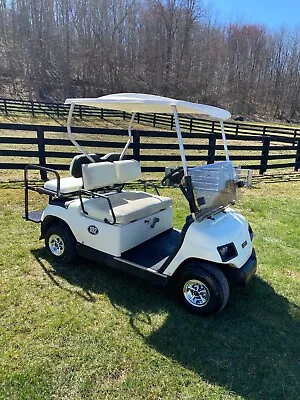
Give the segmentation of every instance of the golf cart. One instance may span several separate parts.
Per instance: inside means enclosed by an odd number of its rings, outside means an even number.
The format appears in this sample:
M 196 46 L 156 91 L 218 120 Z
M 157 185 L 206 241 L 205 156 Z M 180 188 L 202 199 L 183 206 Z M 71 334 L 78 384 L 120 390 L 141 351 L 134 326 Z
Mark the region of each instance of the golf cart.
M 51 257 L 59 263 L 71 263 L 77 254 L 120 269 L 164 286 L 171 280 L 175 285 L 178 297 L 189 310 L 203 316 L 215 314 L 223 309 L 229 298 L 229 283 L 238 286 L 246 286 L 256 272 L 256 255 L 252 244 L 253 232 L 246 219 L 228 206 L 236 201 L 236 182 L 234 168 L 229 158 L 223 121 L 231 117 L 229 112 L 219 108 L 152 95 L 124 93 L 94 98 L 67 99 L 65 103 L 70 105 L 67 127 L 69 138 L 81 153 L 73 158 L 70 167 L 70 176 L 61 178 L 57 171 L 40 166 L 28 165 L 25 169 L 25 219 L 41 223 L 41 239 L 45 239 L 45 245 Z M 148 113 L 173 113 L 183 167 L 172 171 L 163 178 L 162 184 L 167 180 L 172 186 L 180 188 L 189 205 L 190 211 L 182 230 L 173 229 L 172 202 L 170 198 L 137 190 L 125 190 L 127 182 L 137 181 L 141 175 L 141 168 L 138 161 L 125 157 L 132 140 L 131 127 L 137 112 Z M 129 138 L 121 154 L 111 153 L 104 156 L 89 153 L 76 142 L 71 129 L 72 113 L 76 105 L 126 111 L 133 114 L 128 129 Z M 178 113 L 207 115 L 220 121 L 226 161 L 189 168 L 186 161 Z M 57 178 L 46 181 L 43 187 L 31 186 L 28 175 L 30 169 L 46 170 L 54 173 Z M 44 210 L 28 211 L 28 198 L 29 190 L 48 195 L 50 200 Z

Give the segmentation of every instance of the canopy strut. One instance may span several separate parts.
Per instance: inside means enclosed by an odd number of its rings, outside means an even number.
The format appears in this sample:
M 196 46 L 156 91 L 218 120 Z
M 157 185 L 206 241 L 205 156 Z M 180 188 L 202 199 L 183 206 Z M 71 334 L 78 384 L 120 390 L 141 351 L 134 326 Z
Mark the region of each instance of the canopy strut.
M 227 144 L 226 136 L 225 134 L 224 123 L 221 119 L 220 122 L 222 136 L 224 148 L 226 160 L 227 161 L 231 160 L 229 158 L 229 154 Z
M 132 124 L 135 118 L 136 113 L 135 111 L 132 115 L 128 128 L 128 132 L 129 138 L 119 158 L 119 160 L 122 160 L 126 151 L 131 143 L 132 143 L 132 138 L 133 138 L 131 130 Z
M 181 131 L 178 114 L 177 109 L 178 108 L 174 105 L 172 105 L 172 108 L 174 116 L 176 129 L 179 145 L 182 163 L 183 165 L 184 176 L 188 176 L 188 172 L 186 160 L 183 143 Z
M 73 103 L 71 103 L 67 121 L 67 131 L 69 138 L 74 145 L 92 162 L 94 163 L 95 161 L 86 151 L 83 147 L 79 145 L 77 141 L 74 139 L 73 134 L 71 130 L 71 124 L 72 116 L 74 109 L 75 104 Z

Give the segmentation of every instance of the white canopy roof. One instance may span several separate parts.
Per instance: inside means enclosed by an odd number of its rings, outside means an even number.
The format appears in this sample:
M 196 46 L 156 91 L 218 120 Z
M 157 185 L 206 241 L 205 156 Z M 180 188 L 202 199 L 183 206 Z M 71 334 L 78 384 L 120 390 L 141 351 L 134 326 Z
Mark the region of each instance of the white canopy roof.
M 99 108 L 110 109 L 124 111 L 131 113 L 137 112 L 146 113 L 173 113 L 172 106 L 176 106 L 178 113 L 193 114 L 203 114 L 219 120 L 228 120 L 231 116 L 229 111 L 212 106 L 195 103 L 164 97 L 154 95 L 131 93 L 120 93 L 118 94 L 113 94 L 95 98 L 75 98 L 66 100 L 64 104 L 70 104 L 88 106 Z

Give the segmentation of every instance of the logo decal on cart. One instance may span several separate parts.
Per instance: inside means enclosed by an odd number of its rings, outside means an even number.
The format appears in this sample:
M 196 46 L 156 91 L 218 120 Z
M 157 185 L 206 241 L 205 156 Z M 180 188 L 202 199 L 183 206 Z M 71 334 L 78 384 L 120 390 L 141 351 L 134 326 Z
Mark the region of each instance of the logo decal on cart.
M 96 226 L 90 225 L 88 228 L 88 232 L 93 235 L 97 235 L 99 232 L 98 228 Z
M 246 240 L 245 242 L 242 243 L 242 248 L 245 248 L 247 245 L 248 244 Z

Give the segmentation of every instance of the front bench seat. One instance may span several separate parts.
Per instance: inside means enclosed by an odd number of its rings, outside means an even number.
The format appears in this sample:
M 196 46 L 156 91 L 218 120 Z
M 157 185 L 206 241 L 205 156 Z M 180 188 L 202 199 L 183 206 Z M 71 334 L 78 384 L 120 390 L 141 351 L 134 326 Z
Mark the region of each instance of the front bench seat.
M 110 199 L 116 219 L 116 223 L 121 224 L 127 224 L 139 219 L 145 218 L 154 214 L 171 206 L 171 199 L 166 197 L 159 196 L 139 191 L 125 191 L 118 193 L 107 194 L 106 197 Z M 141 176 L 141 168 L 139 163 L 135 160 L 122 160 L 111 163 L 107 162 L 83 165 L 82 167 L 83 177 L 84 189 L 91 190 L 101 187 L 110 186 L 114 184 L 122 184 L 136 180 Z M 84 209 L 89 217 L 102 221 L 107 220 L 112 223 L 113 218 L 108 202 L 105 198 L 94 198 L 84 199 Z
M 124 192 L 114 194 L 107 196 L 110 199 L 116 219 L 116 224 L 128 224 L 137 220 L 148 217 L 158 212 L 166 209 L 172 205 L 171 198 L 159 196 L 143 192 L 134 192 L 132 191 L 128 192 L 124 191 Z M 90 218 L 101 221 L 106 221 L 113 222 L 113 217 L 110 208 L 106 199 L 102 198 L 94 198 L 84 200 L 84 208 Z

